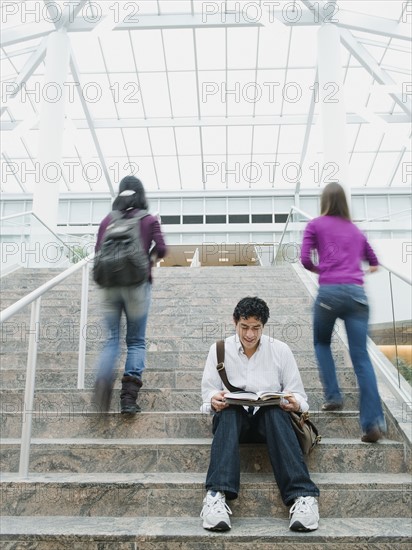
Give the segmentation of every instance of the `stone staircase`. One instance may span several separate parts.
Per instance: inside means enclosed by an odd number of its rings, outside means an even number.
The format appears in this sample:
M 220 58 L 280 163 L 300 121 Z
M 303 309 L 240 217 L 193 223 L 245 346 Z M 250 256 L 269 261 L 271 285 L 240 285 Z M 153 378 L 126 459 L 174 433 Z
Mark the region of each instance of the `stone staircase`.
M 388 438 L 374 445 L 361 443 L 355 379 L 343 343 L 335 335 L 333 346 L 346 399 L 344 412 L 321 412 L 322 393 L 313 352 L 311 328 L 311 297 L 289 264 L 274 268 L 163 268 L 156 270 L 147 336 L 148 360 L 139 401 L 144 411 L 132 419 L 119 415 L 119 387 L 121 364 L 109 414 L 99 415 L 92 401 L 93 369 L 103 340 L 98 289 L 90 287 L 88 326 L 81 332 L 87 335 L 86 389 L 77 391 L 77 359 L 80 307 L 80 274 L 58 285 L 42 298 L 39 346 L 29 477 L 20 480 L 18 471 L 29 318 L 29 311 L 16 315 L 2 326 L 1 361 L 1 524 L 0 547 L 6 550 L 87 550 L 221 550 L 317 549 L 408 549 L 412 546 L 410 445 L 387 405 Z M 241 492 L 238 500 L 232 502 L 232 531 L 222 534 L 204 531 L 200 518 L 211 439 L 211 417 L 201 413 L 200 382 L 207 351 L 214 341 L 233 333 L 232 312 L 238 300 L 247 295 L 257 295 L 266 300 L 272 313 L 264 332 L 289 344 L 296 357 L 310 402 L 312 416 L 322 435 L 322 441 L 307 461 L 311 474 L 322 492 L 319 500 L 321 519 L 319 530 L 309 533 L 294 533 L 288 530 L 288 510 L 281 501 L 264 445 L 244 445 L 241 450 Z M 56 270 L 20 271 L 2 279 L 2 310 L 55 274 Z

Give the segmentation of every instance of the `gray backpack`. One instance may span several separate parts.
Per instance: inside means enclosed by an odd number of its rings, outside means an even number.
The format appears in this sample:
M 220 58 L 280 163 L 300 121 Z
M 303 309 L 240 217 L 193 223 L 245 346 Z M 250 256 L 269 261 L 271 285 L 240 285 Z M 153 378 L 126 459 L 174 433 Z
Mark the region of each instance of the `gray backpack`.
M 104 288 L 139 285 L 147 281 L 149 274 L 149 259 L 142 242 L 140 228 L 140 220 L 149 214 L 144 210 L 140 210 L 135 216 L 127 218 L 119 211 L 114 211 L 110 214 L 112 218 L 104 234 L 100 249 L 96 254 L 94 261 L 93 273 L 94 281 L 100 286 Z

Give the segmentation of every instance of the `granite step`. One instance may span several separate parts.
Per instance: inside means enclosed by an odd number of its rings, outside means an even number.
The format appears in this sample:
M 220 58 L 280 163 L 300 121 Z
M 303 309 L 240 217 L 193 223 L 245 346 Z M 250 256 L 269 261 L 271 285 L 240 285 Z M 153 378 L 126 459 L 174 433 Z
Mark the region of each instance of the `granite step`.
M 94 411 L 99 412 L 98 406 L 93 402 L 94 394 L 93 390 L 87 390 L 52 388 L 54 389 L 35 389 L 33 409 L 35 415 L 40 417 L 43 413 L 50 414 L 58 414 L 62 412 L 89 412 Z M 143 411 L 198 411 L 203 404 L 199 388 L 194 389 L 164 388 L 150 389 L 145 386 L 139 392 L 139 403 Z M 1 403 L 1 411 L 18 413 L 24 410 L 24 391 L 1 389 L 0 393 Z M 323 392 L 319 389 L 306 388 L 310 410 L 314 412 L 319 411 L 324 401 Z M 345 398 L 345 410 L 358 410 L 358 393 L 342 388 Z M 119 413 L 120 389 L 116 388 L 113 391 L 110 411 Z
M 16 473 L 3 473 L 0 485 L 1 498 L 0 513 L 4 516 L 45 516 L 79 516 L 140 517 L 161 516 L 198 517 L 204 495 L 205 473 L 103 473 L 96 472 L 83 474 L 61 473 L 33 474 L 22 481 Z M 354 517 L 391 517 L 395 509 L 397 517 L 410 518 L 410 508 L 412 489 L 412 481 L 409 473 L 327 473 L 323 472 L 310 475 L 320 489 L 319 508 L 321 517 L 337 518 Z M 241 491 L 238 499 L 230 503 L 235 517 L 276 517 L 287 518 L 288 510 L 282 502 L 272 474 L 245 474 L 241 475 Z
M 143 372 L 144 389 L 157 388 L 197 389 L 200 393 L 204 357 L 199 359 L 198 368 L 183 369 L 167 367 L 161 368 L 149 367 Z M 77 388 L 77 380 L 78 372 L 77 368 L 60 368 L 56 365 L 56 369 L 37 368 L 36 373 L 36 390 L 48 388 L 63 388 L 72 389 Z M 17 372 L 13 369 L 2 369 L 0 373 L 0 388 L 5 389 L 23 389 L 25 385 L 26 374 L 24 370 Z M 300 373 L 305 388 L 321 388 L 321 384 L 318 369 L 300 367 Z M 337 371 L 339 382 L 342 388 L 354 390 L 356 386 L 354 371 L 338 367 Z M 85 374 L 85 388 L 93 388 L 95 377 L 95 371 L 94 367 L 87 367 Z M 123 371 L 122 367 L 118 373 L 115 384 L 115 389 L 120 387 Z
M 210 457 L 211 438 L 157 439 L 142 438 L 132 439 L 89 439 L 38 439 L 34 438 L 31 445 L 29 471 L 34 473 L 51 472 L 89 473 L 98 472 L 113 472 L 117 473 L 136 472 L 194 472 L 199 473 L 207 471 Z M 324 437 L 306 461 L 310 472 L 337 472 L 396 473 L 407 472 L 410 465 L 405 462 L 403 443 L 385 439 L 373 445 L 363 443 L 358 439 L 328 438 Z M 240 448 L 240 465 L 242 473 L 272 473 L 266 445 L 262 444 L 242 444 Z M 20 439 L 1 439 L 0 444 L 1 472 L 18 472 L 20 449 Z
M 217 340 L 227 336 L 227 332 L 215 332 L 204 335 L 202 327 L 194 327 L 192 331 L 188 328 L 182 330 L 179 338 L 172 336 L 151 336 L 149 328 L 146 340 L 147 351 L 152 352 L 156 351 L 193 352 L 203 351 L 206 357 L 211 345 Z M 39 334 L 38 343 L 38 351 L 47 353 L 71 351 L 78 348 L 78 339 L 72 334 L 68 326 L 67 338 L 63 336 L 59 327 L 51 326 L 45 328 L 45 331 Z M 289 325 L 274 327 L 271 336 L 284 342 L 291 348 L 292 352 L 309 350 L 311 346 L 312 334 L 309 326 L 301 326 L 291 323 Z M 105 340 L 103 324 L 86 327 L 85 331 L 87 340 L 86 345 L 87 352 L 95 352 L 100 350 Z M 9 336 L 1 346 L 1 353 L 6 354 L 27 349 L 28 343 L 28 336 L 26 332 L 23 338 Z
M 66 412 L 61 411 L 51 412 L 44 410 L 33 414 L 32 431 L 32 438 L 48 438 L 52 439 L 65 437 L 74 438 L 138 438 L 145 434 L 149 434 L 155 438 L 208 438 L 211 434 L 211 416 L 200 412 L 187 412 L 183 411 L 169 412 L 142 412 L 134 417 L 128 418 L 118 413 L 101 414 L 89 411 L 81 412 L 70 411 Z M 343 438 L 360 438 L 359 415 L 357 411 L 328 412 L 317 411 L 310 415 L 322 437 Z M 23 418 L 21 413 L 5 412 L 0 417 L 2 438 L 20 438 Z M 388 439 L 402 442 L 402 437 L 392 421 L 388 418 Z
M 152 368 L 175 368 L 179 369 L 196 367 L 203 369 L 207 355 L 204 350 L 200 351 L 192 350 L 190 352 L 160 351 L 152 351 L 148 350 L 146 355 L 147 357 L 145 374 Z M 60 370 L 64 364 L 68 368 L 77 369 L 78 359 L 78 351 L 57 351 L 53 350 L 48 352 L 38 352 L 38 369 Z M 27 351 L 16 349 L 12 354 L 0 353 L 0 373 L 4 371 L 16 369 L 16 376 L 19 370 L 26 369 L 27 363 Z M 302 370 L 308 368 L 318 368 L 313 349 L 308 349 L 294 350 L 294 356 L 299 368 Z M 336 363 L 338 368 L 345 363 L 347 356 L 347 352 L 341 347 L 334 344 L 332 347 Z M 91 369 L 95 367 L 100 351 L 88 352 L 85 357 L 87 367 Z M 125 354 L 123 349 L 123 353 L 119 359 L 119 369 L 124 363 Z M 348 372 L 352 371 L 351 367 Z
M 2 533 L 0 537 L 3 550 L 202 550 L 308 550 L 360 550 L 364 549 L 383 550 L 410 550 L 412 542 L 412 520 L 398 517 L 321 518 L 319 529 L 309 533 L 295 533 L 288 530 L 288 519 L 276 517 L 248 518 L 232 515 L 232 530 L 223 534 L 203 530 L 200 518 L 170 516 L 166 517 L 153 516 L 145 518 L 118 517 L 114 522 L 106 516 L 81 517 L 59 516 L 50 517 L 38 516 L 6 517 L 2 518 Z

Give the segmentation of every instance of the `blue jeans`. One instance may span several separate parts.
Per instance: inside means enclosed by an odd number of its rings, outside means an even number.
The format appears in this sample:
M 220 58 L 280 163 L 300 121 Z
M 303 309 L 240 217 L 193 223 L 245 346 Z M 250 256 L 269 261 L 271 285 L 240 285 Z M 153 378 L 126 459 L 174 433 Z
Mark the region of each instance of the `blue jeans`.
M 367 337 L 369 313 L 368 301 L 363 287 L 358 285 L 343 284 L 339 285 L 320 285 L 314 308 L 314 344 L 326 402 L 342 403 L 343 397 L 338 383 L 335 364 L 331 352 L 331 339 L 334 326 L 337 318 L 343 319 L 347 334 L 350 356 L 357 379 L 360 392 L 360 423 L 364 432 L 376 426 L 385 432 L 386 426 L 377 384 L 376 376 L 367 351 Z
M 120 287 L 104 289 L 102 307 L 105 322 L 108 332 L 108 338 L 99 357 L 97 374 L 97 378 L 103 378 L 112 382 L 115 375 L 115 370 L 120 351 L 120 323 L 122 312 L 125 311 L 126 321 L 126 336 L 127 352 L 124 375 L 133 376 L 141 379 L 143 371 L 145 367 L 146 351 L 145 335 L 151 296 L 151 283 L 146 283 L 136 287 Z
M 213 432 L 214 436 L 211 449 L 211 456 L 206 481 L 206 489 L 224 492 L 228 500 L 237 498 L 240 484 L 240 456 L 239 443 L 266 443 L 274 475 L 284 503 L 289 506 L 298 496 L 319 496 L 319 491 L 316 485 L 311 481 L 307 467 L 304 461 L 302 452 L 292 426 L 289 414 L 277 406 L 267 406 L 259 408 L 255 415 L 251 415 L 242 406 L 229 406 L 213 416 Z

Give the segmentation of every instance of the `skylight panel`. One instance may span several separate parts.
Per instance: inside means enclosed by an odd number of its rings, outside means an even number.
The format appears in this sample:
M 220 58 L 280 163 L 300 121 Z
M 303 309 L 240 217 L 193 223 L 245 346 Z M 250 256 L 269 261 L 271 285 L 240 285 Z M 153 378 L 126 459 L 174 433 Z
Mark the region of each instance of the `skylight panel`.
M 90 133 L 88 130 L 76 129 L 75 131 L 76 147 L 82 157 L 89 156 L 96 156 L 97 154 L 94 142 Z
M 171 30 L 164 30 L 163 35 L 167 65 L 168 71 L 194 70 L 195 66 L 193 40 L 193 34 L 192 29 L 175 29 Z
M 315 90 L 315 101 L 319 104 L 319 83 L 314 83 L 315 74 L 313 69 L 303 69 L 299 70 L 290 68 L 287 72 L 286 82 L 280 84 L 281 94 L 283 101 L 283 107 L 282 114 L 305 114 L 309 112 L 312 100 L 313 93 Z
M 270 126 L 255 126 L 254 129 L 253 152 L 254 155 L 270 154 L 274 154 L 276 150 L 277 136 L 277 128 Z
M 161 190 L 165 191 L 170 190 L 176 189 L 180 189 L 180 179 L 178 167 L 177 159 L 175 155 L 168 157 L 163 157 L 160 161 L 156 163 L 156 168 Z
M 120 156 L 124 157 L 126 156 L 126 152 L 123 139 L 122 134 L 120 129 L 110 128 L 112 129 L 97 129 L 96 131 L 103 154 L 105 158 Z
M 141 87 L 141 91 L 144 101 L 145 109 L 147 117 L 151 118 L 164 117 L 171 117 L 170 105 L 166 75 L 159 73 L 155 73 L 151 74 L 147 73 L 142 73 L 139 78 Z
M 160 0 L 159 4 L 161 13 L 173 14 L 190 13 L 191 9 L 191 4 L 190 0 Z M 195 2 L 195 11 L 197 7 L 196 4 L 199 2 Z
M 204 154 L 204 159 L 205 188 L 208 190 L 220 189 L 222 190 L 226 188 L 225 177 L 226 177 L 227 169 L 226 157 L 224 154 L 208 155 Z
M 203 189 L 201 162 L 200 157 L 196 157 L 180 156 L 179 159 L 180 169 L 182 181 L 182 188 L 185 190 L 199 190 Z
M 385 136 L 382 145 L 382 150 L 395 151 L 399 151 L 406 147 L 410 150 L 411 148 L 411 142 L 410 138 L 411 130 L 411 125 L 408 123 L 387 124 L 384 128 L 385 132 Z
M 103 54 L 107 69 L 110 72 L 121 72 L 134 71 L 134 63 L 128 33 L 124 32 L 117 32 L 113 34 L 108 33 L 100 37 L 100 41 Z
M 252 126 L 233 126 L 228 128 L 228 151 L 229 155 L 238 154 L 245 154 L 250 156 L 251 151 L 252 133 Z
M 133 175 L 141 179 L 146 191 L 158 191 L 157 179 L 154 162 L 151 156 L 146 157 L 131 157 L 130 160 L 134 168 L 135 166 L 137 171 L 133 171 Z M 119 175 L 120 179 L 129 174 L 132 173 L 129 166 L 124 163 L 121 166 L 122 170 L 121 170 Z
M 274 68 L 283 67 L 286 62 L 286 58 L 289 36 L 289 28 L 276 20 L 274 23 L 260 28 L 259 51 L 258 64 L 259 68 Z
M 200 141 L 199 132 L 198 128 L 194 127 L 180 127 L 175 129 L 177 145 L 178 150 L 180 155 L 200 155 Z
M 207 117 L 226 116 L 226 103 L 228 87 L 225 80 L 225 73 L 222 71 L 202 71 L 198 72 L 200 104 L 200 111 L 201 117 Z
M 228 38 L 227 47 L 228 69 L 249 69 L 255 67 L 256 63 L 257 33 L 257 28 L 246 28 L 229 28 L 227 32 Z
M 398 153 L 389 153 L 381 151 L 378 155 L 375 160 L 368 179 L 368 186 L 373 187 L 383 187 L 387 185 L 391 177 L 398 158 Z
M 297 184 L 301 179 L 302 175 L 300 163 L 300 154 L 278 154 L 274 160 L 273 158 L 273 163 L 278 163 L 276 164 L 268 165 L 267 170 L 270 170 L 270 179 L 274 181 L 274 187 L 277 188 L 295 188 Z
M 358 137 L 355 148 L 355 152 L 374 152 L 378 147 L 383 134 L 384 130 L 383 124 L 379 125 L 372 123 L 367 124 L 362 124 Z
M 279 142 L 278 153 L 300 153 L 303 145 L 303 140 L 306 127 L 302 125 L 282 125 L 281 138 Z
M 138 71 L 161 71 L 165 70 L 165 63 L 161 39 L 161 34 L 159 30 L 137 30 L 139 31 L 130 32 L 130 37 L 133 47 L 135 59 Z
M 220 29 L 209 28 L 207 29 L 196 29 L 196 42 L 198 67 L 200 71 L 205 70 L 210 70 L 225 69 L 226 48 L 225 41 L 225 29 Z
M 254 155 L 252 161 L 244 165 L 244 170 L 245 174 L 250 180 L 250 184 L 253 189 L 271 189 L 274 184 L 275 166 L 276 158 L 274 154 L 267 155 L 266 153 L 261 155 Z M 266 210 L 271 211 L 271 204 L 266 200 Z
M 105 72 L 105 67 L 97 39 L 90 33 L 70 33 L 70 41 L 79 70 L 82 73 L 101 73 Z
M 127 73 L 121 74 L 112 72 L 110 89 L 118 114 L 121 119 L 138 118 L 144 118 L 144 111 L 143 106 L 144 99 L 142 96 L 140 86 L 135 73 Z
M 81 92 L 89 109 L 89 110 L 94 118 L 117 118 L 114 99 L 112 94 L 111 85 L 108 80 L 106 74 L 94 74 L 92 75 L 83 75 L 81 82 Z
M 264 115 L 279 115 L 281 111 L 282 101 L 282 97 L 285 79 L 285 69 L 280 69 L 278 70 L 259 70 L 257 76 L 255 89 L 252 83 L 244 87 L 243 93 L 249 100 L 255 98 L 254 105 L 253 104 L 255 116 Z
M 124 128 L 123 131 L 128 150 L 130 155 L 138 157 L 145 156 L 150 156 L 151 152 L 150 145 L 146 128 Z
M 153 154 L 156 156 L 158 155 L 162 156 L 167 155 L 176 155 L 176 150 L 173 132 L 173 128 L 150 128 L 149 131 L 153 150 Z
M 253 166 L 251 166 L 249 161 L 250 157 L 243 155 L 229 155 L 227 163 L 222 165 L 220 171 L 221 180 L 228 189 L 247 189 L 250 187 L 249 178 L 250 176 L 254 177 L 255 171 Z
M 349 180 L 351 183 L 351 187 L 364 187 L 366 179 L 375 156 L 375 153 L 363 153 L 355 152 L 352 157 L 349 164 L 348 174 Z
M 221 91 L 222 100 L 227 106 L 227 111 L 229 116 L 249 116 L 253 114 L 253 106 L 260 92 L 256 85 L 254 71 L 250 70 L 241 71 L 239 70 L 232 70 L 228 72 L 227 83 L 222 84 Z
M 198 113 L 198 108 L 196 82 L 196 76 L 194 72 L 189 73 L 173 73 L 169 74 L 169 81 L 172 103 L 173 117 L 196 117 Z
M 222 126 L 218 127 L 202 127 L 202 138 L 204 154 L 207 155 L 220 155 L 225 154 L 227 145 L 226 142 L 226 128 Z
M 372 82 L 372 77 L 365 69 L 361 68 L 357 69 L 349 69 L 344 86 L 344 96 L 346 112 L 350 113 L 351 112 L 357 113 L 359 109 L 361 109 L 365 107 L 369 94 L 370 87 Z
M 400 17 L 402 9 L 405 3 L 404 1 L 396 0 L 374 2 L 372 6 L 370 0 L 338 0 L 337 4 L 340 10 L 344 10 L 354 12 L 397 20 Z
M 394 99 L 391 98 L 385 86 L 379 84 L 375 81 L 374 85 L 371 85 L 370 89 L 371 95 L 369 100 L 368 105 L 372 112 L 379 113 L 390 113 L 392 109 Z M 401 91 L 401 86 L 398 90 Z
M 318 52 L 318 42 L 317 38 L 318 34 L 318 26 L 312 27 L 302 27 L 293 30 L 292 34 L 290 51 L 289 54 L 289 67 L 300 67 L 304 66 L 311 67 L 315 66 L 317 62 Z

